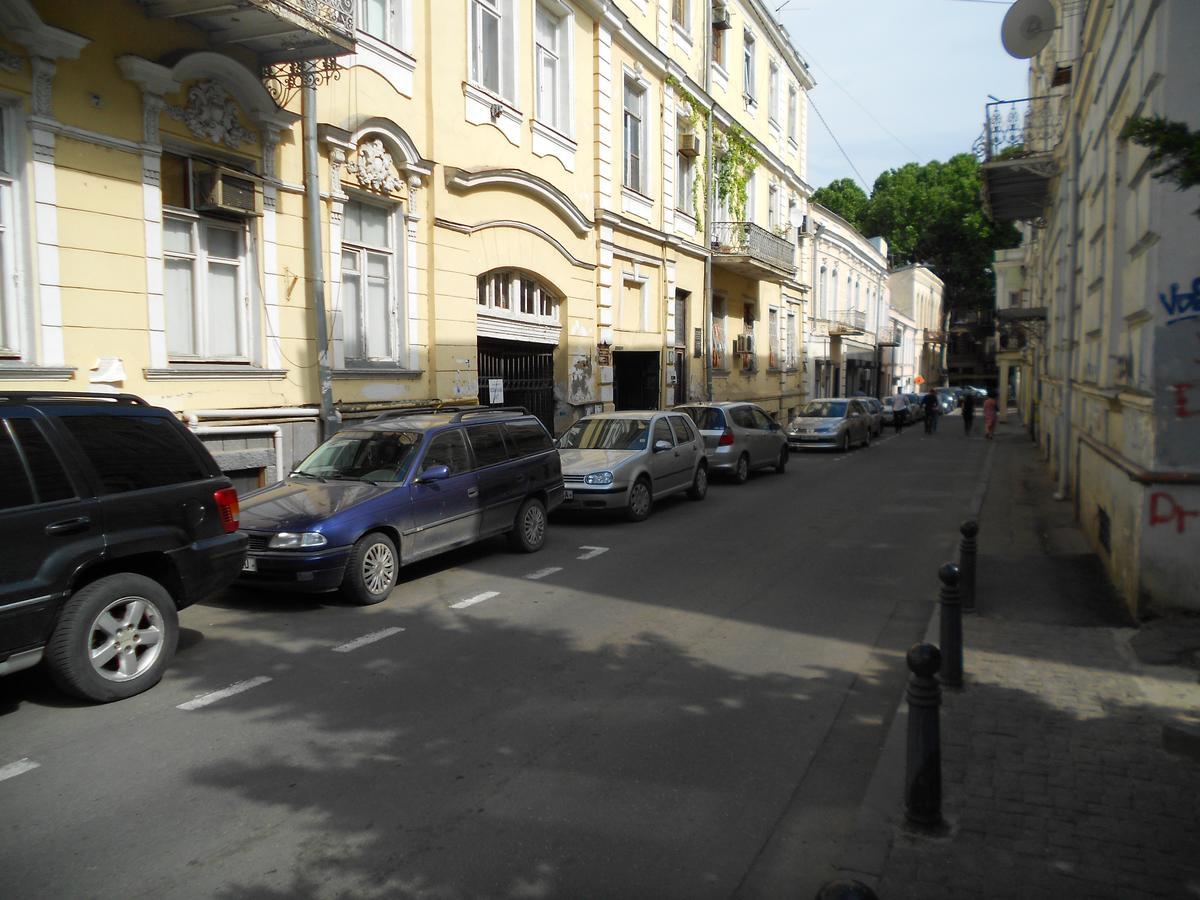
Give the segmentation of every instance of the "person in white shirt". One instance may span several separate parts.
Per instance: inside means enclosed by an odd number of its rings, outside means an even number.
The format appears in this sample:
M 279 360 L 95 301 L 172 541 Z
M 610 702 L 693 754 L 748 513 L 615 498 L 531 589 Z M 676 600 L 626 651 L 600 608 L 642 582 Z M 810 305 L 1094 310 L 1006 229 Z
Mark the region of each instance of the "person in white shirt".
M 902 390 L 898 388 L 895 396 L 893 399 L 893 422 L 896 434 L 900 434 L 907 417 L 908 405 L 906 397 Z

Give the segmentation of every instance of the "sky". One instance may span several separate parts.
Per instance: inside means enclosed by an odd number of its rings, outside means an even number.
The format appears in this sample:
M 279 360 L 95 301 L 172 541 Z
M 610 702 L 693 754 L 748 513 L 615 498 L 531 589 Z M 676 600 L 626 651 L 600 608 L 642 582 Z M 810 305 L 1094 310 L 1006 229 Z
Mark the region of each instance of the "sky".
M 988 94 L 1006 100 L 1026 97 L 1028 61 L 1009 57 L 1000 43 L 1000 25 L 1009 4 L 974 0 L 786 0 L 766 0 L 787 30 L 818 85 L 810 93 L 807 182 L 816 188 L 842 177 L 855 178 L 869 195 L 878 174 L 912 161 L 944 160 L 960 152 L 969 152 L 981 131 Z M 845 151 L 843 155 L 814 110 L 815 106 Z

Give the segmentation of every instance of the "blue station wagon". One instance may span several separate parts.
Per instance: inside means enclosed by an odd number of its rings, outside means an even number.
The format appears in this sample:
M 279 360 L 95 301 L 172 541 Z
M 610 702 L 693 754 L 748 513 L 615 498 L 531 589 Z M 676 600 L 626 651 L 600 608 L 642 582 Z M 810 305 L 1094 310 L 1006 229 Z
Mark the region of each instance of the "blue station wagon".
M 340 589 L 349 599 L 365 605 L 383 601 L 396 584 L 399 566 L 500 534 L 508 534 L 514 548 L 528 553 L 542 548 L 548 513 L 563 501 L 563 484 L 559 456 L 543 423 L 523 409 L 443 408 L 393 412 L 336 433 L 309 455 L 284 481 L 244 496 L 241 505 L 241 526 L 249 538 L 249 548 L 239 583 L 247 587 L 267 587 L 320 592 Z

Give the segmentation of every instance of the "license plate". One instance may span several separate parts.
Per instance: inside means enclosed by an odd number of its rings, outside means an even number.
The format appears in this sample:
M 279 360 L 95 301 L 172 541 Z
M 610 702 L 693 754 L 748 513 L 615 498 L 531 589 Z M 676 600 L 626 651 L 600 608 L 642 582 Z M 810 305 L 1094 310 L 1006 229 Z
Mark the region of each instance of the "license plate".
M 257 572 L 257 560 L 254 558 L 247 557 L 243 563 L 241 571 L 246 572 Z
M 564 490 L 564 500 L 573 500 L 573 490 Z

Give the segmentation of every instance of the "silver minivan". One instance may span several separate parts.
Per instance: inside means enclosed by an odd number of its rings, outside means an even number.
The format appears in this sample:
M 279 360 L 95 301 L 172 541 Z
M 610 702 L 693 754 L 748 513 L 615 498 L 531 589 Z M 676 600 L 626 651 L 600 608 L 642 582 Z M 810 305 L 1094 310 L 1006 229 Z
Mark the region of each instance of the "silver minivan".
M 687 404 L 674 407 L 674 411 L 688 414 L 697 425 L 704 439 L 705 451 L 710 471 L 728 473 L 738 483 L 744 483 L 753 469 L 772 468 L 781 475 L 786 469 L 789 456 L 788 443 L 782 427 L 758 406 L 747 402 L 727 401 Z

